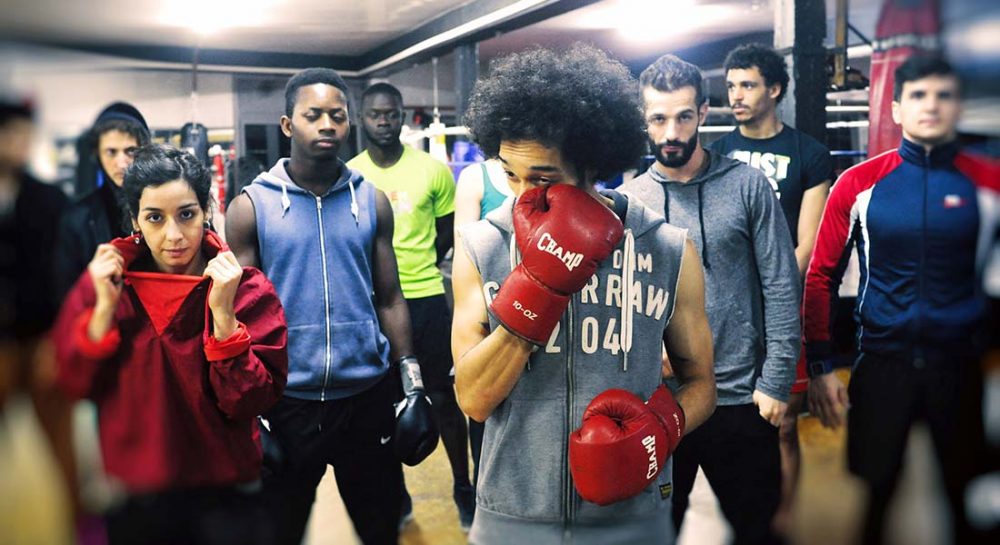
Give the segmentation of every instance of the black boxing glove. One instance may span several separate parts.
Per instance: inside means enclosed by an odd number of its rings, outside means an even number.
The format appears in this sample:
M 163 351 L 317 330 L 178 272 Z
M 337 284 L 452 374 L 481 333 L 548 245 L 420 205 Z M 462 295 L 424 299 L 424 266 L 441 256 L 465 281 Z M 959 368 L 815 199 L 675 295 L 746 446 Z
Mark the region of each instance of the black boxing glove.
M 401 377 L 404 398 L 395 405 L 396 416 L 394 450 L 396 457 L 403 463 L 410 466 L 415 466 L 429 456 L 436 448 L 439 436 L 431 411 L 431 402 L 425 393 L 419 363 L 415 357 L 408 356 L 400 359 L 397 363 Z

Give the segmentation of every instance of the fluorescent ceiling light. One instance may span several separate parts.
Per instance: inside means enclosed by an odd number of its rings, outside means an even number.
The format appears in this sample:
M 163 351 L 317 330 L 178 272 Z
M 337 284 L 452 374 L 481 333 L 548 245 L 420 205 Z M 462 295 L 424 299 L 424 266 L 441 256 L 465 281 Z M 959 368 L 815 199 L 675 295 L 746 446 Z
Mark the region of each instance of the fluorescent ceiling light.
M 699 5 L 697 0 L 618 0 L 607 4 L 598 9 L 591 10 L 579 18 L 578 27 L 593 30 L 614 30 L 625 40 L 638 42 L 661 42 L 726 20 L 733 17 L 734 6 L 712 5 Z
M 372 65 L 366 67 L 359 71 L 360 76 L 373 72 L 426 50 L 473 33 L 479 30 L 512 18 L 520 14 L 554 2 L 556 0 L 520 0 L 509 5 L 420 42 Z
M 163 5 L 159 19 L 167 25 L 188 30 L 201 37 L 209 36 L 225 29 L 257 26 L 266 22 L 266 9 L 275 4 L 277 0 L 171 0 Z

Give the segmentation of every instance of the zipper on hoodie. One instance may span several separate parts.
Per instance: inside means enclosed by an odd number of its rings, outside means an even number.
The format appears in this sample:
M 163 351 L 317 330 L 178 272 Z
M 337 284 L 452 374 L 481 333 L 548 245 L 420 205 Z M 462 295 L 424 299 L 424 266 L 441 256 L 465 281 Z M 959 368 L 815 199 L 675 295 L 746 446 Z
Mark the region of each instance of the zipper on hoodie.
M 326 340 L 324 362 L 324 377 L 320 401 L 325 401 L 325 395 L 328 383 L 331 361 L 331 329 L 330 306 L 330 297 L 326 254 L 325 249 L 325 234 L 322 213 L 322 201 L 320 196 L 315 196 L 317 207 L 317 216 L 319 227 L 320 245 L 322 264 L 322 269 L 324 292 L 324 305 Z
M 567 402 L 565 418 L 567 437 L 572 429 L 572 419 L 574 400 L 573 359 L 574 347 L 574 296 L 571 296 L 568 308 L 567 333 L 567 370 Z M 573 506 L 574 494 L 568 460 L 568 449 L 563 449 L 563 473 L 565 480 L 563 510 L 564 508 L 564 543 L 568 544 L 572 542 L 571 527 L 573 519 Z
M 923 349 L 919 341 L 921 337 L 924 308 L 925 288 L 925 280 L 927 233 L 928 200 L 929 184 L 929 172 L 931 165 L 930 151 L 925 150 L 923 174 L 922 203 L 922 218 L 919 265 L 917 273 L 918 287 L 916 326 L 916 334 L 917 344 L 914 348 L 914 365 L 918 368 L 924 367 L 924 358 Z

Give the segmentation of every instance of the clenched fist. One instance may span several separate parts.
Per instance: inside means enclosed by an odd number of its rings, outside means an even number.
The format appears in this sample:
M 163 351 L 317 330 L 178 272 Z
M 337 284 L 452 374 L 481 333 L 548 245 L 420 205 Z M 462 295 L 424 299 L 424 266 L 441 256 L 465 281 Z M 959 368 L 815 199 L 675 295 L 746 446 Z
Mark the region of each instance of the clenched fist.
M 212 283 L 208 297 L 208 304 L 212 314 L 214 329 L 214 337 L 218 340 L 223 340 L 229 337 L 236 331 L 237 325 L 234 309 L 234 302 L 243 272 L 242 268 L 231 251 L 223 251 L 209 261 L 202 275 L 211 279 Z

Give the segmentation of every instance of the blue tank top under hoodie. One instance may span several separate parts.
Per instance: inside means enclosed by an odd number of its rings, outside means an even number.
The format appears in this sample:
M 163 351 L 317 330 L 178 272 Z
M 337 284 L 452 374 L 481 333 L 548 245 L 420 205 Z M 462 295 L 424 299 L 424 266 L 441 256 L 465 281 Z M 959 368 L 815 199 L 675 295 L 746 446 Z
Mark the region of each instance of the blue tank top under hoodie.
M 388 370 L 389 342 L 380 330 L 374 303 L 372 275 L 372 256 L 376 227 L 375 187 L 341 162 L 341 176 L 324 195 L 318 196 L 296 185 L 286 173 L 286 159 L 280 159 L 269 172 L 262 174 L 243 190 L 252 201 L 255 209 L 261 268 L 274 285 L 285 309 L 288 328 L 289 371 L 286 395 L 297 398 L 322 401 L 352 396 L 376 384 Z

